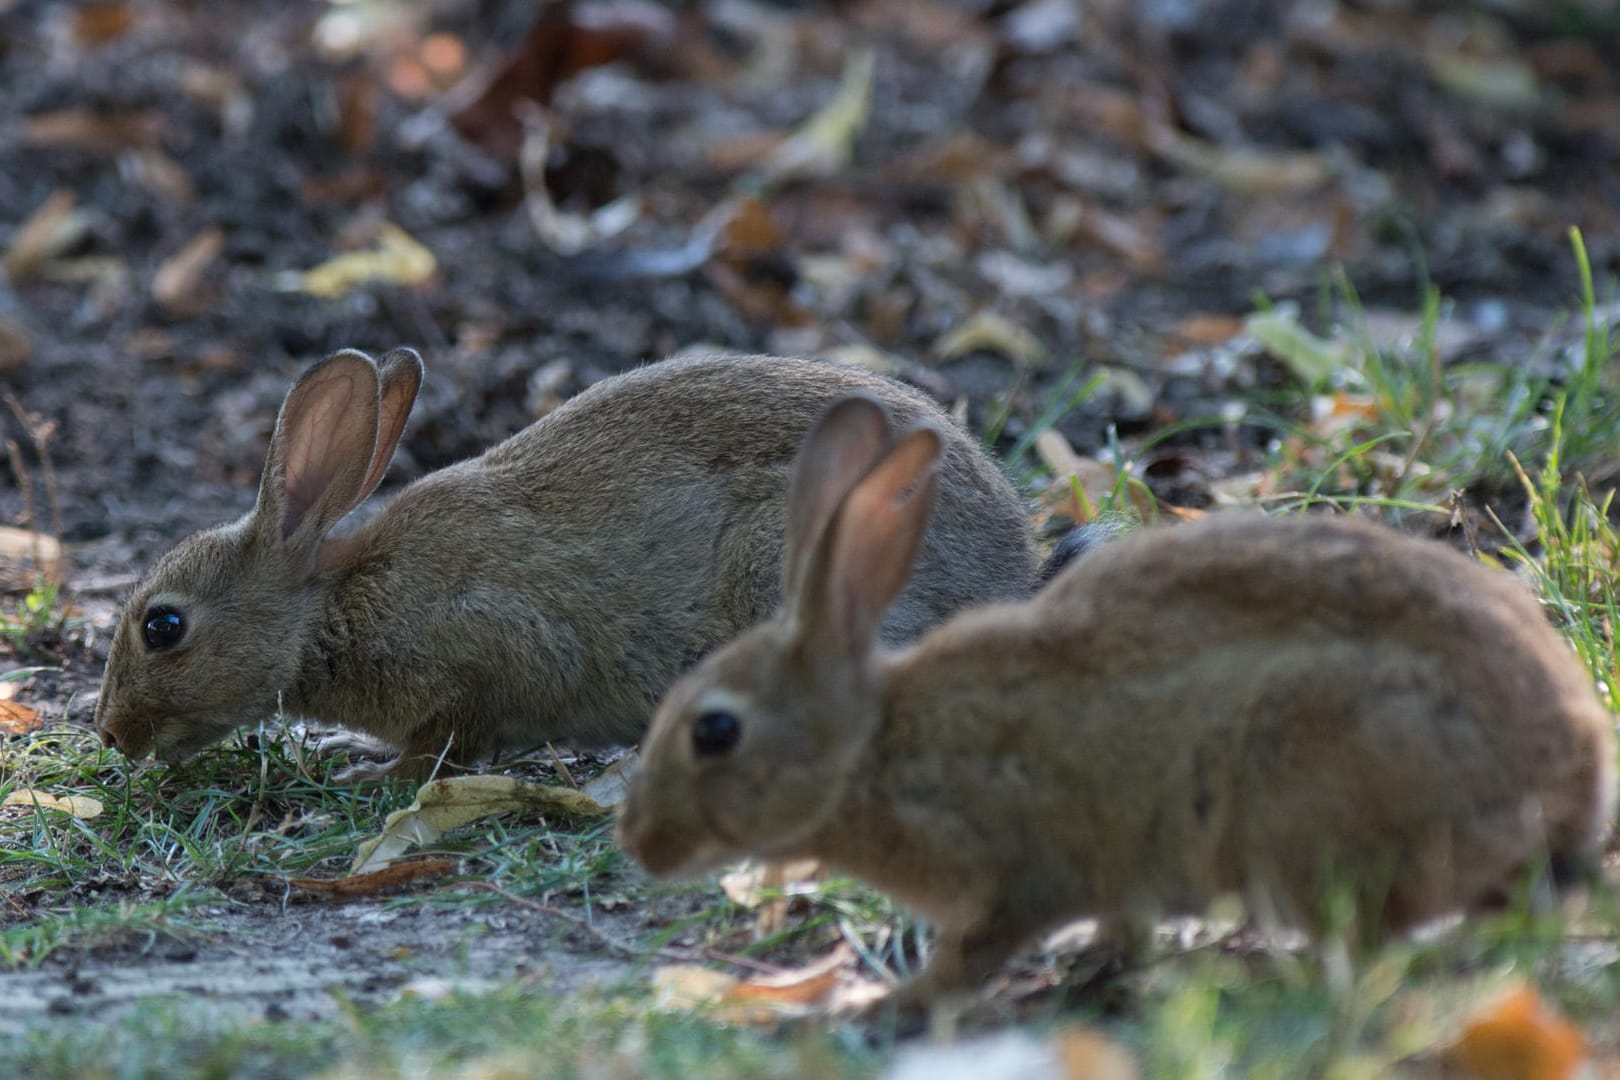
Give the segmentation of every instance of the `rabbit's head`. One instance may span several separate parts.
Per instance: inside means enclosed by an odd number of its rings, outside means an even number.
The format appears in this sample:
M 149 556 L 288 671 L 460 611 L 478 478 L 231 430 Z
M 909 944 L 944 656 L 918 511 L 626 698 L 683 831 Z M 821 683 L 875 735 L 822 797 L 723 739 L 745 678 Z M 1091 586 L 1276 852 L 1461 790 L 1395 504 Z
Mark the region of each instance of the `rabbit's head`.
M 622 810 L 618 836 L 627 849 L 655 875 L 692 875 L 739 856 L 788 854 L 832 821 L 869 752 L 881 719 L 882 662 L 877 637 L 885 612 L 904 586 L 926 525 L 943 438 L 937 428 L 919 425 L 890 443 L 888 416 L 874 399 L 851 396 L 831 406 L 806 438 L 790 481 L 782 610 L 713 654 L 673 687 L 659 708 L 644 745 L 642 769 Z
M 295 682 L 319 628 L 327 618 L 320 543 L 332 527 L 376 488 L 385 472 L 421 382 L 423 366 L 414 350 L 396 349 L 377 363 L 363 353 L 345 349 L 311 368 L 290 388 L 273 431 L 256 505 L 242 520 L 188 537 L 151 568 L 129 597 L 112 642 L 95 720 L 105 742 L 136 760 L 152 750 L 165 761 L 178 761 L 241 726 L 262 721 L 276 710 L 278 694 Z

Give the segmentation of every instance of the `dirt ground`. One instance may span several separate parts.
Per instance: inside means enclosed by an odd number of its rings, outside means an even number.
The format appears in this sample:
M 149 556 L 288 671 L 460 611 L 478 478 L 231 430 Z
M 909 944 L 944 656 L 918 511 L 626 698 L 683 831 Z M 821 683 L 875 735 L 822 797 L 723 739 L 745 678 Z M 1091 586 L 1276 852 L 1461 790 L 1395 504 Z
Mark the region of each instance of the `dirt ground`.
M 0 0 L 0 377 L 17 407 L 0 418 L 21 466 L 0 470 L 0 518 L 58 535 L 71 554 L 65 586 L 79 620 L 15 663 L 55 663 L 18 694 L 53 721 L 87 725 L 119 594 L 175 538 L 248 508 L 276 407 L 296 371 L 335 348 L 418 347 L 429 376 L 384 493 L 519 429 L 549 404 L 601 378 L 692 345 L 857 357 L 920 383 L 984 430 L 1006 412 L 997 447 L 1011 447 L 1080 362 L 1112 372 L 1103 389 L 1056 424 L 1076 452 L 1256 400 L 1288 379 L 1235 325 L 1261 294 L 1312 311 L 1335 264 L 1395 334 L 1409 333 L 1425 275 L 1448 299 L 1448 362 L 1516 357 L 1557 368 L 1555 338 L 1578 289 L 1565 228 L 1581 226 L 1601 281 L 1620 269 L 1620 33 L 1595 13 L 1579 34 L 1527 4 L 1469 5 L 1172 0 L 1159 4 L 884 0 L 838 4 L 556 4 L 533 31 L 535 5 L 507 0 L 440 0 L 352 6 L 374 22 L 347 31 L 328 3 L 146 0 L 90 5 Z M 511 907 L 300 904 L 249 892 L 193 912 L 199 933 L 59 954 L 40 970 L 0 973 L 0 1039 L 43 1023 L 116 1015 L 156 995 L 274 1018 L 332 1010 L 334 986 L 356 1000 L 385 996 L 427 974 L 480 979 L 615 980 L 629 965 L 573 926 Z M 1154 449 L 1142 476 L 1167 501 L 1198 507 L 1270 438 L 1262 428 L 1189 430 Z M 511 102 L 527 95 L 552 110 L 544 192 L 570 221 L 632 195 L 640 212 L 622 233 L 574 246 L 536 226 L 537 182 Z M 324 299 L 297 273 L 376 242 L 385 221 L 431 252 L 434 270 L 417 283 L 372 282 Z M 876 57 L 865 126 L 788 162 L 783 139 L 832 100 L 863 47 Z M 1 926 L 54 899 L 19 892 L 0 911 Z M 983 311 L 1001 320 L 961 345 L 948 336 Z M 460 43 L 464 60 L 427 51 L 428 41 Z

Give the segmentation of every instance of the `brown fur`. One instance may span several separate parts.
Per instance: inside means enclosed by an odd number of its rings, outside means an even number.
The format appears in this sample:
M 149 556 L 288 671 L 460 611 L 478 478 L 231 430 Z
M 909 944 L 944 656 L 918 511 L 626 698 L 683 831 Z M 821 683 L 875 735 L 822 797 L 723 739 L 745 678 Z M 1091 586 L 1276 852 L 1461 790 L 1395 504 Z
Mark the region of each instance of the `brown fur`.
M 403 750 L 395 774 L 421 777 L 446 749 L 451 763 L 469 764 L 503 747 L 635 740 L 668 683 L 705 653 L 770 612 L 778 602 L 788 476 L 796 448 L 830 401 L 855 393 L 870 395 L 903 424 L 931 422 L 947 433 L 940 516 L 924 541 L 919 574 L 884 626 L 887 638 L 905 641 L 969 602 L 1027 595 L 1035 580 L 1033 543 L 1020 501 L 994 462 L 919 392 L 858 369 L 786 358 L 727 356 L 666 361 L 604 381 L 483 455 L 421 478 L 350 536 L 327 539 L 326 532 L 379 482 L 420 380 L 420 360 L 400 349 L 377 368 L 362 354 L 347 350 L 310 369 L 290 391 L 273 437 L 258 507 L 238 522 L 189 537 L 151 568 L 134 591 L 113 642 L 96 720 L 108 739 L 134 758 L 152 750 L 173 761 L 284 708 L 368 733 Z M 140 624 L 154 602 L 178 607 L 189 623 L 181 646 L 155 653 L 144 646 Z
M 1200 914 L 1217 895 L 1238 892 L 1293 925 L 1318 929 L 1327 890 L 1349 883 L 1368 938 L 1496 899 L 1528 868 L 1596 852 L 1614 811 L 1613 725 L 1581 666 L 1519 583 L 1439 545 L 1345 518 L 1228 516 L 1121 538 L 1070 567 L 1031 601 L 965 611 L 899 653 L 885 654 L 862 623 L 880 615 L 898 584 L 863 563 L 884 558 L 874 537 L 902 550 L 927 521 L 927 497 L 895 500 L 927 465 L 887 477 L 874 467 L 823 529 L 789 537 L 790 556 L 818 567 L 777 616 L 718 651 L 676 684 L 657 713 L 619 826 L 621 842 L 654 873 L 690 874 L 740 856 L 817 857 L 886 891 L 937 924 L 935 961 L 907 995 L 919 1000 L 982 979 L 1036 934 L 1088 914 L 1118 928 L 1158 914 Z M 736 715 L 743 734 L 730 752 L 699 755 L 692 739 L 697 717 L 715 710 Z M 851 637 L 831 627 L 851 580 L 879 580 Z

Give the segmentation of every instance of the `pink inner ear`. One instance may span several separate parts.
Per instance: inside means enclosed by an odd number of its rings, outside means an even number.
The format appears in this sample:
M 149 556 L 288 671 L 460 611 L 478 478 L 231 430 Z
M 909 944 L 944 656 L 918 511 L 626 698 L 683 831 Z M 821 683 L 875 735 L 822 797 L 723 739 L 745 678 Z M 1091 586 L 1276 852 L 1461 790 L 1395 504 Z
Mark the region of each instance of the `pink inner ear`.
M 352 472 L 369 462 L 373 447 L 362 436 L 370 427 L 352 414 L 360 398 L 360 373 L 346 373 L 329 376 L 288 425 L 283 484 L 286 500 L 283 536 L 289 536 L 301 527 L 312 508 L 341 496 L 332 490 L 338 475 L 346 470 Z M 346 505 L 330 520 L 332 524 L 353 505 Z

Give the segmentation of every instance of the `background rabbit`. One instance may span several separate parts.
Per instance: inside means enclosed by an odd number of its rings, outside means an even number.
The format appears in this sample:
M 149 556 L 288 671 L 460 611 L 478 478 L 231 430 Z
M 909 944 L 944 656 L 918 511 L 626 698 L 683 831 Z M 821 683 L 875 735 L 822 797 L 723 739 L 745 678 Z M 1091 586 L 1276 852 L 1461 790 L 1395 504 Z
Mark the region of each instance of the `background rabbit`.
M 778 600 L 789 466 L 805 433 L 830 402 L 856 391 L 880 399 L 901 423 L 936 422 L 945 433 L 939 515 L 924 542 L 916 579 L 883 625 L 886 638 L 904 640 L 968 602 L 1026 594 L 1036 580 L 1033 544 L 1024 508 L 997 465 L 920 393 L 857 368 L 785 358 L 724 356 L 654 364 L 599 383 L 487 453 L 423 477 L 350 535 L 329 538 L 331 528 L 378 486 L 423 378 L 418 355 L 400 348 L 377 364 L 359 351 L 342 351 L 307 371 L 288 392 L 274 429 L 256 507 L 237 522 L 191 536 L 155 564 L 132 593 L 112 643 L 96 721 L 107 743 L 137 759 L 152 750 L 170 762 L 284 709 L 369 733 L 402 750 L 392 772 L 419 779 L 440 757 L 464 765 L 503 748 L 636 740 L 668 683 L 704 653 L 770 612 Z
M 933 962 L 906 994 L 913 1002 L 984 977 L 1035 935 L 1076 917 L 1098 915 L 1106 926 L 1138 928 L 1154 914 L 1201 913 L 1216 895 L 1240 892 L 1293 924 L 1314 928 L 1330 887 L 1354 888 L 1363 929 L 1373 936 L 1500 898 L 1526 869 L 1592 854 L 1605 833 L 1614 804 L 1612 723 L 1579 664 L 1518 583 L 1444 548 L 1346 518 L 1223 517 L 1123 538 L 1088 554 L 1030 601 L 965 611 L 897 654 L 880 648 L 879 625 L 919 552 L 946 435 L 924 425 L 863 468 L 875 407 L 859 400 L 839 404 L 812 433 L 795 473 L 782 612 L 709 657 L 675 685 L 658 712 L 619 824 L 620 842 L 654 874 L 692 874 L 741 856 L 818 858 L 884 889 L 938 926 Z

